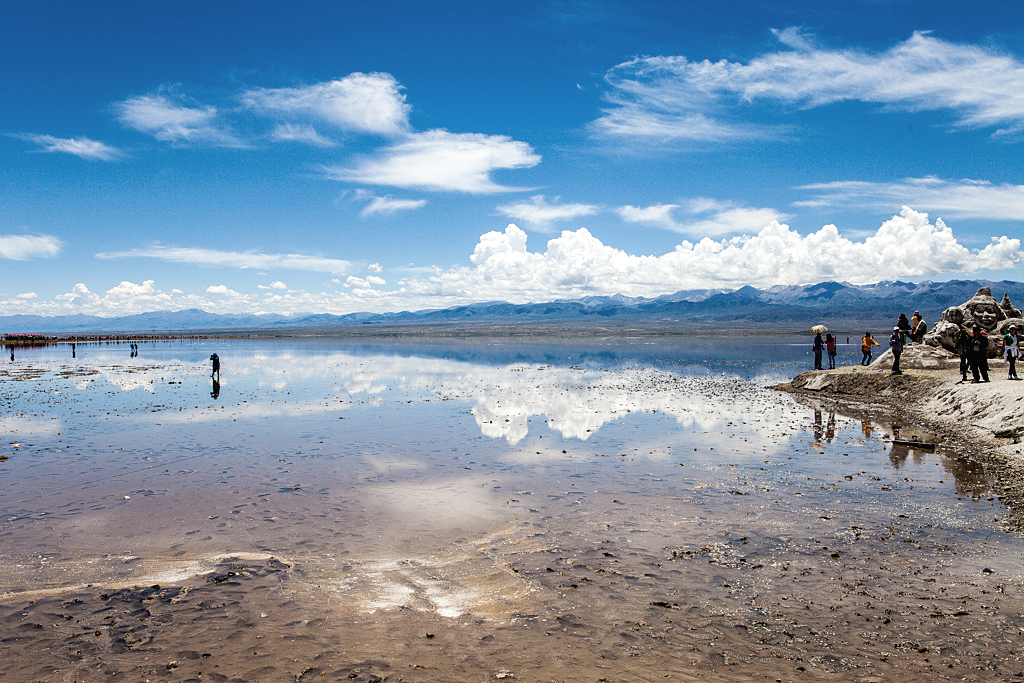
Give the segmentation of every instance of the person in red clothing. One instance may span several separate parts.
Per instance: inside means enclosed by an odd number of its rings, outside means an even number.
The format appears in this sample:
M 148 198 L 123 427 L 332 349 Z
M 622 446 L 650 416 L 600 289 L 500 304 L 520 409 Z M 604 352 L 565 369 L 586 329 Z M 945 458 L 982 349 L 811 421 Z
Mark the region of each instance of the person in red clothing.
M 829 369 L 835 369 L 836 365 L 835 360 L 837 353 L 837 341 L 829 332 L 826 336 L 825 343 L 829 361 Z

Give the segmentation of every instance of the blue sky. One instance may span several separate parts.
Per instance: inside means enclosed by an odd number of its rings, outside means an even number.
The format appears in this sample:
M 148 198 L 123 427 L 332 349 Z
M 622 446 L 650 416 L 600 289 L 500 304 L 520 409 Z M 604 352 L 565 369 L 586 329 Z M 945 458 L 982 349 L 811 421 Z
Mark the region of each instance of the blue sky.
M 197 307 L 216 312 L 343 312 L 423 309 L 484 300 L 537 301 L 601 294 L 655 296 L 683 289 L 970 277 L 1024 280 L 1020 240 L 1024 216 L 1024 5 L 1018 2 L 695 2 L 641 3 L 589 2 L 238 2 L 0 2 L 0 314 L 123 314 Z

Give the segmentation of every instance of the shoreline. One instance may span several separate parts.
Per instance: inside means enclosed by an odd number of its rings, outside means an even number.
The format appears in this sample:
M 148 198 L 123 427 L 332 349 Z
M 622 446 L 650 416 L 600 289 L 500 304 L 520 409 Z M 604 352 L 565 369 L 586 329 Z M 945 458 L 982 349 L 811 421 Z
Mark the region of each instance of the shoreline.
M 981 464 L 993 474 L 996 482 L 992 492 L 1007 508 L 1008 516 L 998 522 L 1006 531 L 1024 534 L 1024 444 L 1020 443 L 1024 432 L 1024 386 L 1005 378 L 1005 362 L 990 359 L 990 382 L 976 384 L 960 382 L 958 369 L 905 369 L 902 375 L 893 375 L 881 357 L 869 366 L 845 366 L 830 370 L 811 370 L 800 373 L 789 382 L 773 386 L 775 390 L 829 401 L 842 411 L 856 414 L 868 409 L 882 409 L 907 424 L 917 425 L 939 436 L 936 444 L 954 452 L 957 457 Z

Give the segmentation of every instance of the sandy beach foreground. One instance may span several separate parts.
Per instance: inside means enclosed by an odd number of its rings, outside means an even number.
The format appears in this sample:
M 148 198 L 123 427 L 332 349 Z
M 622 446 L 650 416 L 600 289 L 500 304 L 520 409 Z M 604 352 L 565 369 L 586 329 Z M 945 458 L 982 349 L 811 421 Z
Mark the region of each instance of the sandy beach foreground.
M 801 375 L 788 387 L 796 398 L 726 373 L 687 376 L 648 368 L 589 370 L 518 364 L 465 371 L 462 364 L 439 360 L 431 382 L 392 399 L 371 357 L 332 358 L 330 367 L 283 353 L 275 371 L 340 375 L 355 367 L 345 399 L 303 401 L 292 385 L 244 392 L 236 384 L 234 403 L 202 403 L 186 388 L 195 369 L 186 363 L 70 369 L 56 362 L 5 374 L 2 398 L 11 424 L 37 425 L 34 441 L 20 440 L 5 467 L 55 468 L 18 498 L 5 498 L 0 636 L 4 681 L 595 681 L 1018 681 L 1024 679 L 1024 592 L 1019 535 L 999 529 L 1018 525 L 1013 491 L 991 490 L 990 466 L 1003 478 L 1017 467 L 1014 439 L 984 434 L 1017 414 L 1016 383 L 954 386 L 936 372 L 854 373 L 853 368 Z M 569 439 L 549 430 L 516 433 L 500 407 L 526 392 L 566 409 L 559 428 L 585 435 Z M 957 450 L 898 446 L 879 453 L 877 433 L 925 436 L 944 419 Z M 453 408 L 435 438 L 427 411 L 408 442 L 384 428 L 396 419 L 461 401 L 473 409 Z M 435 361 L 386 357 L 379 364 L 402 377 Z M 57 483 L 61 468 L 82 467 L 75 501 Z M 46 401 L 72 406 L 60 427 L 46 428 Z M 136 385 L 152 387 L 145 402 L 110 403 Z M 833 435 L 814 436 L 811 419 L 827 421 Z M 974 431 L 956 428 L 970 414 Z M 350 426 L 361 409 L 365 428 Z M 65 450 L 82 458 L 54 459 Z

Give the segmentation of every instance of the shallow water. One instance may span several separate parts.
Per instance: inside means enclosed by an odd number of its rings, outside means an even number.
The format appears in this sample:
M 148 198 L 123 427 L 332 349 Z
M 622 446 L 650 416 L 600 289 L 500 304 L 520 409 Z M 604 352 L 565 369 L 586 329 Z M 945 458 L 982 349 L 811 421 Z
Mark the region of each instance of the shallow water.
M 452 624 L 535 625 L 538 634 L 569 612 L 566 629 L 643 623 L 650 611 L 701 609 L 772 633 L 772 619 L 791 597 L 826 622 L 866 582 L 876 594 L 862 612 L 897 602 L 890 592 L 944 581 L 956 591 L 1005 594 L 1021 585 L 1022 539 L 1001 532 L 996 522 L 1004 513 L 984 469 L 930 448 L 911 450 L 892 444 L 893 426 L 883 414 L 849 417 L 766 388 L 811 365 L 807 339 L 695 337 L 523 342 L 506 340 L 352 343 L 329 339 L 217 340 L 142 343 L 135 359 L 125 345 L 78 344 L 75 360 L 65 345 L 19 352 L 0 383 L 0 423 L 7 460 L 0 464 L 0 593 L 10 602 L 97 588 L 184 582 L 233 561 L 274 558 L 289 565 L 290 589 L 268 609 L 303 612 L 315 605 L 337 620 L 396 619 L 406 612 Z M 835 672 L 879 653 L 872 638 L 842 654 L 800 656 L 791 636 L 781 637 L 786 660 Z M 211 352 L 222 359 L 219 387 L 208 376 Z M 667 676 L 679 648 L 662 639 Z M 840 362 L 857 362 L 852 347 L 841 347 Z M 603 648 L 577 645 L 596 662 Z M 635 667 L 619 663 L 619 674 L 636 675 Z M 895 425 L 905 440 L 914 426 Z

